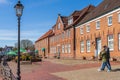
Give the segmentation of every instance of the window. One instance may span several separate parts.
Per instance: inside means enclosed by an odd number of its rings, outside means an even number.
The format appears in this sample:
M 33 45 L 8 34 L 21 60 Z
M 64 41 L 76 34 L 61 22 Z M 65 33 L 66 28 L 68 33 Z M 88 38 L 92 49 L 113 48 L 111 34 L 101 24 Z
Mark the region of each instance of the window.
M 62 45 L 62 53 L 64 53 L 64 45 Z
M 84 52 L 84 41 L 81 41 L 80 46 L 81 44 L 81 52 Z
M 111 16 L 109 17 L 108 18 L 108 26 L 112 25 L 112 16 Z
M 53 47 L 53 51 L 55 55 L 56 52 L 56 47 Z
M 67 53 L 67 45 L 65 45 L 65 53 Z
M 68 44 L 68 53 L 72 52 L 71 51 L 71 46 L 72 45 Z
M 100 21 L 97 21 L 96 24 L 96 29 L 100 29 Z
M 119 46 L 118 44 L 119 47 L 119 51 L 120 49 L 120 32 L 118 36 L 119 42 Z
M 86 27 L 86 32 L 90 32 L 90 26 L 88 24 Z
M 64 39 L 64 31 L 62 34 L 62 39 Z
M 108 46 L 110 50 L 110 51 L 114 50 L 114 42 L 113 35 L 108 35 Z
M 60 23 L 58 23 L 58 31 L 60 28 Z
M 70 37 L 70 30 L 68 30 L 68 37 Z
M 68 19 L 68 25 L 72 24 L 73 22 L 73 18 L 69 18 L 71 19 Z
M 120 24 L 120 12 L 118 15 L 118 21 Z
M 80 34 L 83 34 L 83 27 L 80 27 Z
M 90 52 L 90 40 L 87 40 L 87 52 Z

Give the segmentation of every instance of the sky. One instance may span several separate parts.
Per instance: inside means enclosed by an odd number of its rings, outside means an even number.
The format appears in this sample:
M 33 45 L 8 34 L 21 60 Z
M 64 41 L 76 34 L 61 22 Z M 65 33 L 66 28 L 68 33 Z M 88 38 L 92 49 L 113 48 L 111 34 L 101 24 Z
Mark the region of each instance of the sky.
M 21 2 L 24 6 L 23 14 L 21 18 L 21 25 L 20 29 L 21 33 L 21 40 L 25 39 L 29 39 L 29 40 L 33 41 L 33 43 L 41 36 L 51 28 L 56 22 L 59 13 L 60 14 L 63 16 L 68 16 L 74 12 L 76 10 L 80 10 L 87 6 L 91 4 L 95 6 L 99 5 L 103 0 L 20 0 Z M 17 18 L 14 7 L 18 0 L 0 0 L 0 47 L 4 47 L 5 45 L 10 46 L 15 46 L 13 45 L 17 42 L 18 30 L 18 23 Z

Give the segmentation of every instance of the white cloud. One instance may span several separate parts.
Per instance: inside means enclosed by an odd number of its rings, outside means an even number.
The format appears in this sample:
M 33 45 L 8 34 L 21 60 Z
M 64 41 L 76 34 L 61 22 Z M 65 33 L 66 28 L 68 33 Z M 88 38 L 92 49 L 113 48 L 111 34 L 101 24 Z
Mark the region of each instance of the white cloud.
M 9 2 L 6 0 L 0 0 L 0 4 L 5 4 Z
M 0 40 L 17 40 L 18 34 L 17 30 L 0 30 L 0 34 L 1 32 L 0 36 Z M 28 39 L 34 41 L 38 39 L 43 33 L 38 32 L 40 31 L 32 30 L 27 31 L 29 30 L 25 31 L 21 31 L 21 39 Z
M 0 47 L 4 47 L 6 45 L 10 46 L 14 46 L 14 45 L 17 41 L 18 37 L 18 33 L 17 30 L 0 30 Z M 28 39 L 32 41 L 33 42 L 37 40 L 43 33 L 38 32 L 40 31 L 32 30 L 23 30 L 25 31 L 21 30 L 21 40 L 26 39 Z

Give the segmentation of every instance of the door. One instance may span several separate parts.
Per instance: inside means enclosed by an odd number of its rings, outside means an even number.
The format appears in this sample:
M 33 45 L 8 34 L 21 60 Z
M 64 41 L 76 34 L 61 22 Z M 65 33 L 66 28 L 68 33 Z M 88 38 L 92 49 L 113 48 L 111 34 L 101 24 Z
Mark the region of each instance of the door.
M 58 59 L 60 58 L 60 45 L 57 45 L 57 47 Z
M 95 56 L 98 56 L 101 50 L 101 38 L 96 38 L 96 52 Z

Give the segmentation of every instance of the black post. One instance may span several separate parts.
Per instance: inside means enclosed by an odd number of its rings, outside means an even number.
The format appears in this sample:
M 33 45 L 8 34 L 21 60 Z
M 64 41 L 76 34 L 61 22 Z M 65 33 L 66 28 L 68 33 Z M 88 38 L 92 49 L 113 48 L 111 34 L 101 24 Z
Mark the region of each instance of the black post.
M 21 80 L 20 71 L 20 17 L 18 17 L 18 54 L 17 67 L 17 80 Z

